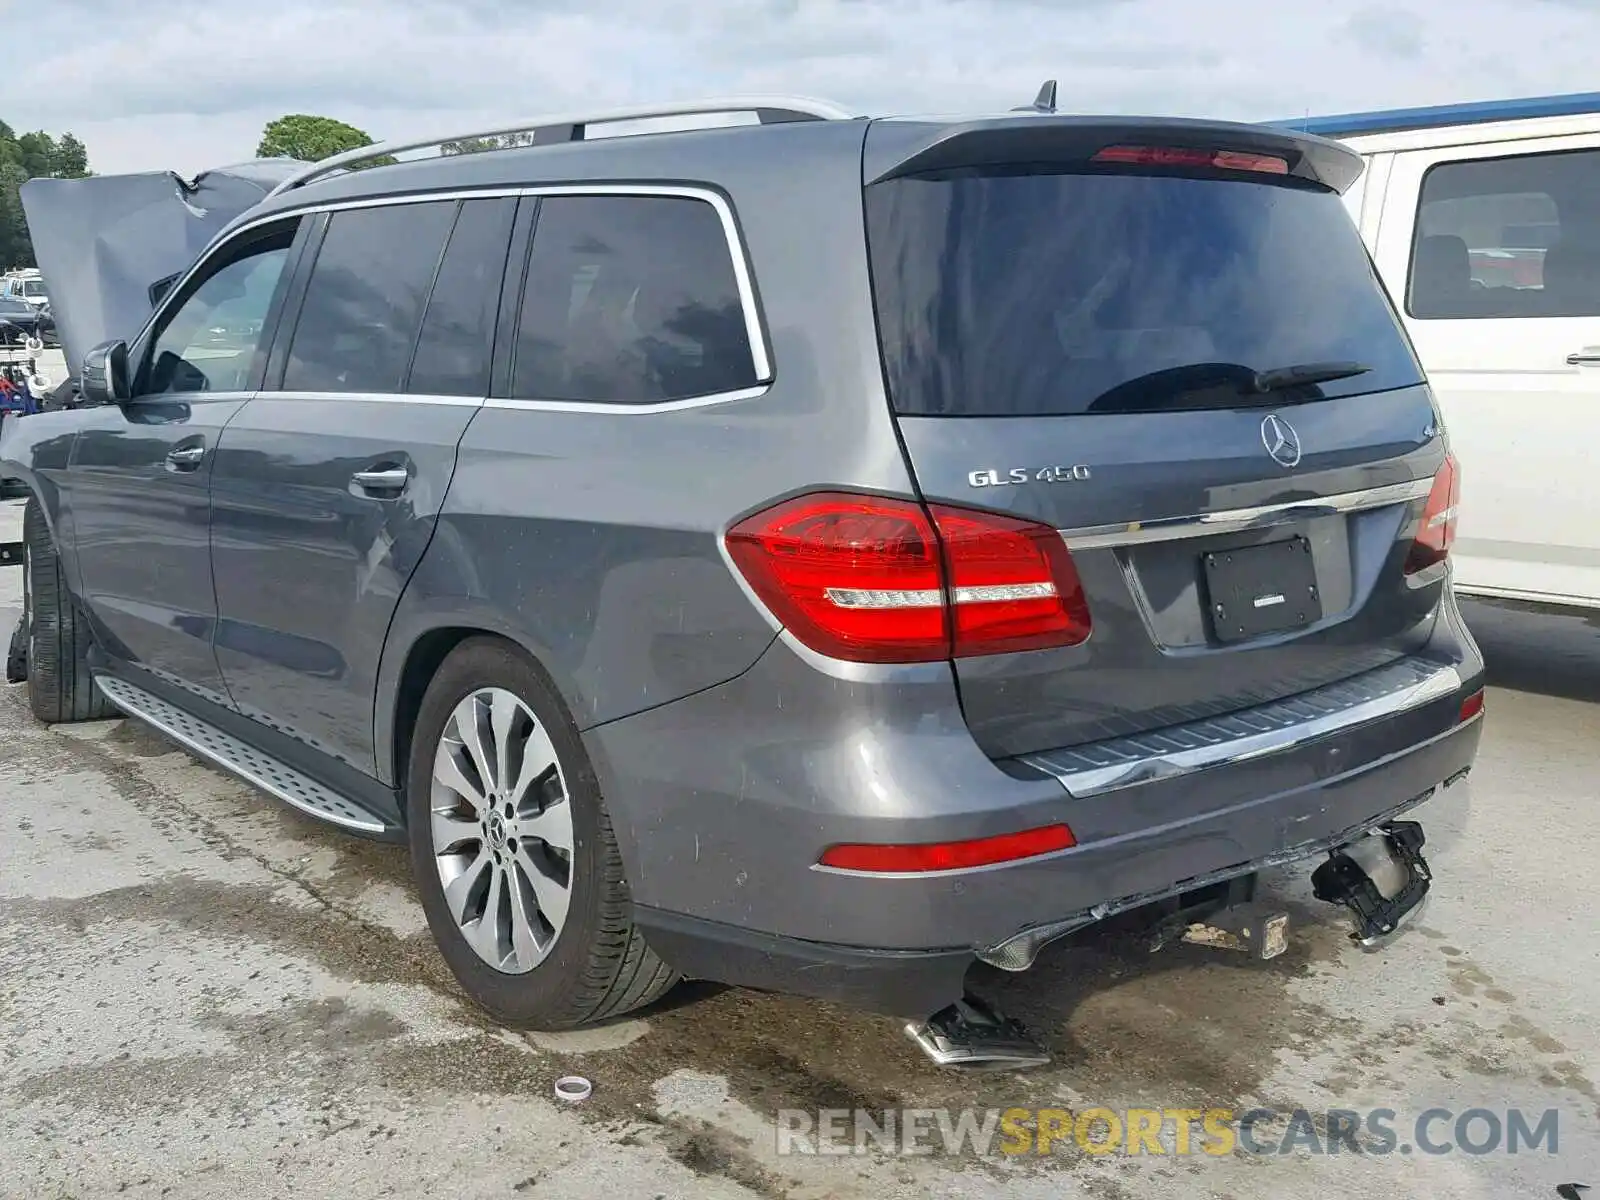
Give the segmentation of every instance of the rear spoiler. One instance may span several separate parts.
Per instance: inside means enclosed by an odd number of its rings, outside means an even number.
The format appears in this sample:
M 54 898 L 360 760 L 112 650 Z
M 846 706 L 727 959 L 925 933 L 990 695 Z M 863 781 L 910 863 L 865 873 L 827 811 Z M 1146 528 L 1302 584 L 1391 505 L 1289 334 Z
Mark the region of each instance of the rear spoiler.
M 1028 113 L 953 123 L 891 119 L 874 121 L 869 131 L 863 160 L 864 180 L 868 185 L 899 177 L 960 169 L 1022 164 L 1059 165 L 1090 161 L 1095 154 L 1113 147 L 1132 146 L 1221 151 L 1279 157 L 1288 163 L 1288 175 L 1343 193 L 1362 175 L 1364 158 L 1341 143 L 1304 133 L 1249 124 L 1173 118 L 1139 119 L 1048 115 Z

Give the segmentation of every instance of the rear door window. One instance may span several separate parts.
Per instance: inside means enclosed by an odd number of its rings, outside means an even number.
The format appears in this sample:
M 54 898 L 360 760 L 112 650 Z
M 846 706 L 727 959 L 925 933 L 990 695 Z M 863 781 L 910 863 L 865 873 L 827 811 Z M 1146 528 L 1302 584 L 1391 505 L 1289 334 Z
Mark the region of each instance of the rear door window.
M 755 385 L 757 376 L 727 234 L 717 210 L 705 200 L 672 196 L 561 196 L 542 199 L 526 273 L 514 352 L 511 396 L 528 400 L 632 404 L 670 402 L 737 391 Z
M 458 206 L 451 200 L 357 208 L 333 212 L 312 270 L 290 346 L 282 386 L 285 391 L 395 393 L 402 391 L 435 273 Z
M 867 191 L 868 234 L 882 347 L 894 407 L 905 415 L 1044 416 L 1222 407 L 1263 401 L 1252 389 L 1256 373 L 1312 364 L 1357 364 L 1362 373 L 1274 394 L 1274 404 L 1414 386 L 1423 376 L 1357 230 L 1336 193 L 1307 185 L 1181 175 L 1032 173 L 1010 171 L 889 180 Z
M 407 386 L 409 393 L 475 397 L 488 395 L 495 323 L 516 206 L 514 198 L 470 200 L 462 205 L 429 298 Z
M 1439 163 L 1424 176 L 1412 253 L 1407 299 L 1409 314 L 1421 320 L 1600 316 L 1600 151 L 1580 151 Z

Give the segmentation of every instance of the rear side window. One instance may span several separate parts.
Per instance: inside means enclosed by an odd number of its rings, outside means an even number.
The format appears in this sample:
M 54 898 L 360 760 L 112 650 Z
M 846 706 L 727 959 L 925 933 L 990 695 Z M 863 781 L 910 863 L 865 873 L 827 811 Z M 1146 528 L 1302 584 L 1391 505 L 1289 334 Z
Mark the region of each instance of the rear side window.
M 520 399 L 635 404 L 675 401 L 741 390 L 758 382 L 726 233 L 716 209 L 701 199 L 659 196 L 571 196 L 541 200 L 524 286 L 515 349 L 511 395 Z
M 1308 364 L 1357 363 L 1368 369 L 1359 375 L 1273 393 L 1276 404 L 1391 389 L 1420 383 L 1423 375 L 1339 195 L 1307 186 L 1173 175 L 1012 173 L 886 180 L 867 191 L 867 223 L 880 335 L 893 405 L 902 415 L 1043 416 L 1224 407 L 1263 402 L 1252 390 L 1255 373 Z
M 429 298 L 407 387 L 409 393 L 478 397 L 488 395 L 494 326 L 503 278 L 516 202 L 509 197 L 466 201 L 462 206 Z
M 1600 316 L 1600 150 L 1571 152 L 1442 163 L 1429 170 L 1424 179 L 1415 234 L 1407 300 L 1409 313 L 1420 320 Z
M 344 210 L 333 213 L 313 267 L 289 350 L 282 387 L 288 391 L 397 393 L 403 386 L 431 285 L 458 207 L 453 200 Z

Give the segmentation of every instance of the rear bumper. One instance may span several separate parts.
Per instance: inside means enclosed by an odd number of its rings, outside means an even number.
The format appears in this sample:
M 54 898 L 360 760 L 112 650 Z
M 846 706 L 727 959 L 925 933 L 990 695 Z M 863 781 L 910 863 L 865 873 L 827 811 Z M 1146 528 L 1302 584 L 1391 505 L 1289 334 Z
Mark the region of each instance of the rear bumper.
M 876 688 L 843 678 L 825 703 L 779 686 L 786 674 L 771 656 L 796 653 L 781 644 L 740 680 L 588 734 L 634 887 L 638 921 L 659 952 L 688 975 L 827 998 L 902 1015 L 925 1016 L 959 996 L 965 971 L 977 957 L 1014 969 L 1030 962 L 1035 943 L 1124 909 L 1267 866 L 1313 857 L 1416 805 L 1471 768 L 1482 720 L 1458 721 L 1462 699 L 1482 687 L 1482 657 L 1449 604 L 1421 663 L 1448 670 L 1460 686 L 1419 703 L 1275 752 L 1077 796 L 1034 765 L 993 763 L 979 752 L 937 679 L 910 667 Z M 838 842 L 912 842 L 981 837 L 1059 821 L 1072 825 L 1079 845 L 1060 853 L 1000 866 L 919 876 L 874 876 L 816 869 L 821 849 Z
M 1125 846 L 1098 858 L 1095 868 L 1147 886 L 1109 895 L 1095 904 L 1055 918 L 1032 923 L 999 945 L 930 951 L 893 950 L 830 944 L 768 934 L 640 905 L 635 918 L 654 949 L 686 975 L 747 987 L 808 996 L 906 1017 L 926 1017 L 962 997 L 967 970 L 980 959 L 1015 968 L 1031 964 L 1033 954 L 1050 940 L 1114 914 L 1258 870 L 1314 859 L 1361 836 L 1369 827 L 1411 811 L 1470 768 L 1481 731 L 1481 717 L 1398 760 L 1353 774 L 1328 791 L 1269 800 L 1276 819 L 1243 834 L 1230 816 L 1193 824 L 1171 836 L 1159 835 L 1139 847 Z M 1194 847 L 1205 844 L 1255 847 L 1255 853 L 1205 872 L 1154 883 L 1172 861 L 1193 862 Z M 1305 833 L 1313 821 L 1320 831 L 1290 847 L 1280 843 L 1276 833 L 1287 819 Z M 1404 802 L 1383 807 L 1380 798 L 1426 779 L 1433 781 Z

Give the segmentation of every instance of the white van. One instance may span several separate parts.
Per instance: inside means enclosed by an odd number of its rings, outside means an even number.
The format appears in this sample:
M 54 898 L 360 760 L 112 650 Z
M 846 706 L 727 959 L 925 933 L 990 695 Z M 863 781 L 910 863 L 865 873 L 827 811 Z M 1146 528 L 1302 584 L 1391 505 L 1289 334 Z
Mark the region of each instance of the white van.
M 1600 93 L 1284 121 L 1280 123 L 1341 140 L 1367 157 L 1369 170 L 1345 197 L 1413 339 L 1437 396 L 1463 476 L 1458 536 L 1453 558 L 1458 591 L 1549 604 L 1600 607 Z
M 41 307 L 48 302 L 48 292 L 40 272 L 36 269 L 24 269 L 19 271 L 8 273 L 0 283 L 0 296 L 23 301 L 36 308 Z

